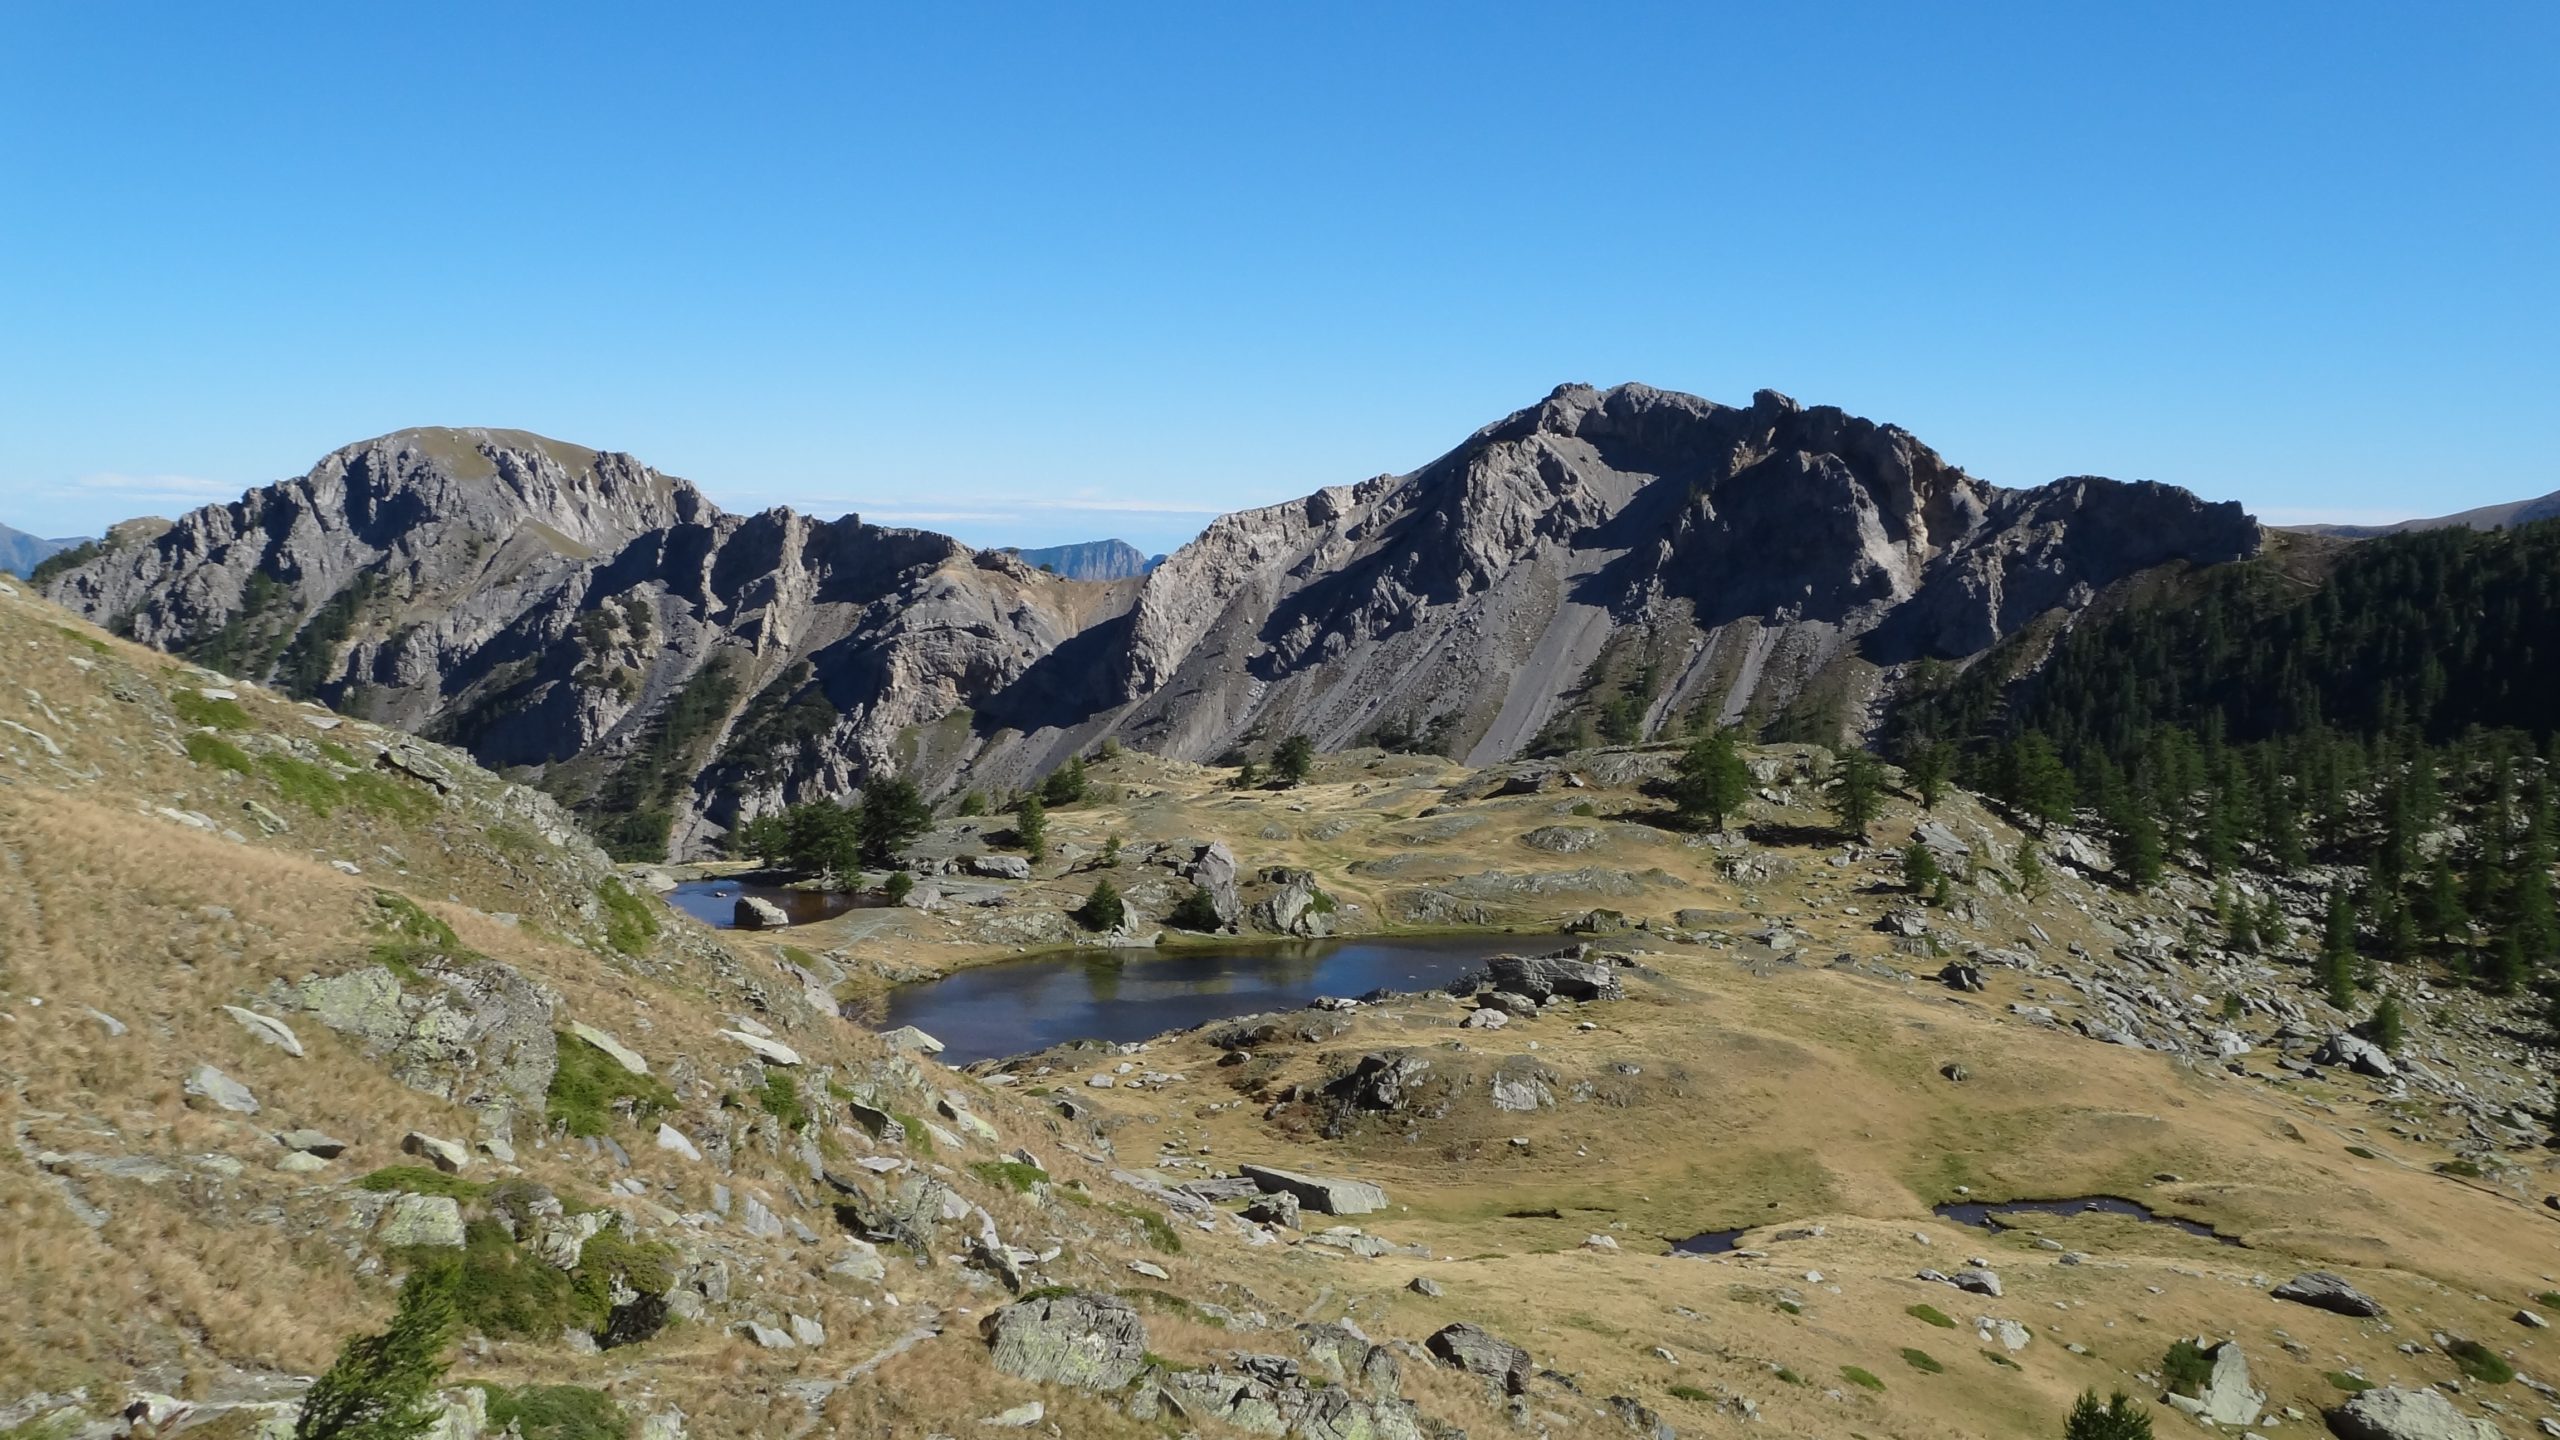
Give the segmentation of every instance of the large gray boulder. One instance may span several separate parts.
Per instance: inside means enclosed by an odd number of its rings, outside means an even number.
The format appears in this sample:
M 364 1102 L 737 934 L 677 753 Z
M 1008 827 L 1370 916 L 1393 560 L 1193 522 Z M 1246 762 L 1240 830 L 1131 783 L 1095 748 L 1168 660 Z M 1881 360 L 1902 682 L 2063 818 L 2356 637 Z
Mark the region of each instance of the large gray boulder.
M 459 1203 L 454 1197 L 408 1194 L 396 1196 L 384 1211 L 376 1229 L 376 1238 L 387 1248 L 416 1246 L 459 1247 L 465 1243 L 465 1227 Z
M 1201 846 L 1182 872 L 1185 878 L 1207 895 L 1222 925 L 1234 925 L 1242 914 L 1238 865 L 1232 852 L 1222 840 Z
M 407 1086 L 475 1109 L 540 1114 L 557 1064 L 557 995 L 509 966 L 485 959 L 420 961 L 426 983 L 408 989 L 388 967 L 370 966 L 280 989 L 278 1003 L 315 1016 L 324 1025 L 356 1042 L 367 1055 L 386 1062 L 394 1079 Z
M 1385 1190 L 1371 1183 L 1350 1179 L 1316 1176 L 1265 1166 L 1241 1164 L 1238 1171 L 1266 1193 L 1284 1192 L 1295 1195 L 1303 1207 L 1334 1215 L 1358 1215 L 1384 1210 L 1389 1202 Z
M 2276 1298 L 2356 1318 L 2374 1318 L 2387 1313 L 2380 1303 L 2356 1289 L 2343 1278 L 2328 1272 L 2305 1272 L 2275 1287 L 2271 1293 Z
M 1098 1391 L 1117 1390 L 1136 1378 L 1146 1364 L 1147 1335 L 1135 1308 L 1116 1296 L 1080 1291 L 1029 1298 L 1006 1306 L 987 1316 L 980 1324 L 996 1369 L 1019 1378 Z
M 1462 1322 L 1449 1325 L 1431 1335 L 1424 1344 L 1428 1352 L 1445 1364 L 1496 1384 L 1508 1394 L 1524 1394 L 1531 1371 L 1531 1362 L 1527 1351 L 1476 1326 Z
M 1492 987 L 1542 1002 L 1553 997 L 1581 1000 L 1623 1000 L 1624 989 L 1613 965 L 1584 959 L 1579 949 L 1534 957 L 1496 956 L 1488 962 Z
M 2398 1067 L 2388 1054 L 2377 1045 L 2345 1031 L 2332 1033 L 2315 1057 L 2316 1063 L 2344 1066 L 2371 1078 L 2386 1080 L 2398 1078 Z
M 257 1114 L 262 1106 L 248 1087 L 208 1064 L 200 1064 L 189 1071 L 181 1086 L 187 1104 L 198 1109 L 211 1109 L 240 1114 Z
M 788 913 L 775 903 L 760 897 L 742 895 L 735 902 L 733 909 L 733 927 L 742 930 L 756 930 L 788 928 L 792 922 Z
M 2215 1343 L 2198 1338 L 2197 1346 L 2213 1364 L 2209 1378 L 2194 1397 L 2170 1393 L 2165 1402 L 2182 1412 L 2217 1425 L 2243 1427 L 2257 1422 L 2266 1400 L 2265 1391 L 2254 1387 L 2247 1363 L 2237 1342 Z
M 2328 1426 L 2340 1440 L 2502 1440 L 2502 1432 L 2490 1422 L 2466 1417 L 2439 1391 L 2385 1387 L 2360 1392 L 2327 1413 Z

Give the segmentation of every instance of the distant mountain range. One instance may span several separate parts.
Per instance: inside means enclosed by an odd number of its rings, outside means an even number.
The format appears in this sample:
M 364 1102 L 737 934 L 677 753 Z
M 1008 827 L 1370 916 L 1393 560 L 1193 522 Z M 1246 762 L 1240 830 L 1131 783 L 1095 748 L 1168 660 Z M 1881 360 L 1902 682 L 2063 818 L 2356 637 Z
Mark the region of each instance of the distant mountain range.
M 35 566 L 51 555 L 80 545 L 86 537 L 43 538 L 0 524 L 0 571 L 22 577 L 31 574 Z
M 2487 530 L 2524 525 L 2536 521 L 2560 518 L 2560 490 L 2537 498 L 2492 505 L 2445 516 L 2409 520 L 2383 525 L 2309 524 L 2277 527 L 2295 532 L 2349 539 L 2364 539 L 2409 532 L 2456 528 Z
M 414 429 L 342 448 L 299 477 L 109 540 L 106 551 L 51 582 L 49 596 L 136 639 L 454 744 L 575 804 L 621 854 L 699 853 L 739 821 L 895 769 L 935 793 L 1019 788 L 1107 737 L 1175 758 L 1206 761 L 1303 733 L 1327 749 L 1366 743 L 1437 750 L 1475 763 L 1704 722 L 1832 742 L 1869 731 L 1921 661 L 1966 661 L 2049 616 L 2075 614 L 2116 583 L 2160 565 L 2206 565 L 2258 554 L 2264 535 L 2242 509 L 2162 484 L 2075 477 L 2017 491 L 1969 477 L 1904 430 L 1764 391 L 1740 407 L 1641 386 L 1575 386 L 1486 426 L 1425 467 L 1227 516 L 1142 576 L 1072 583 L 1009 551 L 975 551 L 946 535 L 775 511 L 741 517 L 633 458 L 510 430 Z M 1096 561 L 1129 570 L 1134 551 L 1102 545 Z
M 1168 558 L 1162 555 L 1150 557 L 1127 543 L 1116 538 L 1092 542 L 1011 551 L 1032 567 L 1072 580 L 1105 581 L 1136 578 L 1144 575 Z

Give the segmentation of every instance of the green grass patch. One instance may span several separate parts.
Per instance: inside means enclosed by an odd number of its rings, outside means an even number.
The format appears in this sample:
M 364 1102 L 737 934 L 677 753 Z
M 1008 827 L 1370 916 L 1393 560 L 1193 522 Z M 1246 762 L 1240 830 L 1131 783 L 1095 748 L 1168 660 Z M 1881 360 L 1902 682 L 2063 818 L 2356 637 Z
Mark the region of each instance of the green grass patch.
M 1997 1351 L 1982 1351 L 1984 1358 L 1994 1365 L 2013 1370 L 2022 1370 L 2023 1367 L 2008 1356 Z
M 1865 1389 L 1879 1393 L 1885 1390 L 1885 1383 L 1871 1372 L 1855 1365 L 1845 1365 L 1839 1368 L 1841 1376 L 1850 1383 Z
M 2367 1160 L 2375 1160 L 2379 1158 L 2377 1154 L 2369 1148 L 2359 1145 L 2350 1145 L 2345 1148 L 2347 1153 L 2354 1157 Z
M 1047 1183 L 1049 1175 L 1037 1166 L 1017 1161 L 981 1161 L 970 1164 L 969 1169 L 984 1182 L 1006 1188 L 1018 1193 L 1029 1193 L 1037 1186 Z
M 2325 1377 L 2332 1386 L 2340 1391 L 2352 1394 L 2361 1392 L 2375 1388 L 2372 1382 L 2345 1372 L 2326 1372 Z
M 1709 1393 L 1695 1386 L 1682 1384 L 1669 1386 L 1666 1392 L 1674 1398 L 1698 1404 L 1711 1404 L 1713 1398 Z
M 599 887 L 598 898 L 605 914 L 606 940 L 614 950 L 629 955 L 642 954 L 659 933 L 659 922 L 648 901 L 637 895 L 619 878 L 609 878 Z
M 671 1090 L 654 1076 L 633 1074 L 602 1050 L 566 1031 L 557 1033 L 555 1072 L 545 1101 L 548 1121 L 565 1127 L 572 1136 L 595 1137 L 607 1133 L 620 1106 L 627 1101 L 636 1122 L 676 1108 L 677 1101 Z
M 254 773 L 253 763 L 244 751 L 217 736 L 198 731 L 191 731 L 183 737 L 183 747 L 189 759 L 196 763 L 234 772 L 245 776 Z
M 663 1244 L 632 1242 L 618 1228 L 603 1229 L 585 1243 L 577 1268 L 565 1273 L 515 1243 L 495 1219 L 470 1220 L 463 1249 L 419 1248 L 400 1257 L 410 1264 L 441 1275 L 463 1322 L 490 1337 L 554 1340 L 566 1329 L 600 1332 L 611 1315 L 616 1278 L 638 1292 L 663 1294 L 672 1283 L 673 1250 Z
M 1784 1383 L 1805 1387 L 1811 1383 L 1790 1368 L 1780 1365 L 1773 1370 L 1774 1376 Z
M 375 1170 L 356 1181 L 359 1188 L 376 1193 L 401 1193 L 448 1197 L 464 1201 L 474 1200 L 485 1192 L 486 1186 L 426 1166 L 398 1165 Z
M 766 1113 L 784 1124 L 786 1128 L 796 1131 L 809 1124 L 812 1117 L 795 1079 L 787 1070 L 769 1067 L 763 1084 L 756 1093 L 757 1103 Z
M 2560 1291 L 2547 1291 L 2538 1293 L 2535 1297 L 2538 1302 L 2546 1306 L 2560 1307 Z
M 2515 1372 L 2509 1362 L 2495 1351 L 2475 1340 L 2464 1338 L 2454 1340 L 2447 1344 L 2446 1353 L 2466 1377 L 2479 1383 L 2503 1385 L 2514 1381 Z
M 1171 1223 L 1161 1215 L 1138 1205 L 1123 1202 L 1106 1205 L 1107 1210 L 1139 1225 L 1150 1247 L 1162 1253 L 1179 1254 L 1183 1249 L 1182 1239 Z
M 55 626 L 54 629 L 65 638 L 85 647 L 101 656 L 112 655 L 112 649 L 107 643 L 95 637 L 67 626 Z M 1 1436 L 10 1432 L 0 1432 Z
M 918 1155 L 930 1159 L 936 1154 L 935 1146 L 930 1133 L 919 1118 L 891 1110 L 891 1118 L 903 1128 L 907 1138 L 907 1143 Z
M 1776 1303 L 1778 1309 L 1785 1313 L 1792 1315 L 1800 1315 L 1804 1312 L 1802 1304 L 1793 1300 L 1779 1299 Z
M 1933 1306 L 1924 1303 L 1913 1305 L 1907 1308 L 1905 1313 L 1937 1328 L 1948 1329 L 1956 1329 L 1956 1322 Z
M 1228 1321 L 1224 1316 L 1204 1310 L 1187 1298 L 1162 1290 L 1145 1287 L 1134 1287 L 1116 1292 L 1124 1299 L 1165 1311 L 1216 1329 L 1228 1329 Z
M 251 717 L 235 700 L 206 698 L 199 690 L 177 691 L 171 698 L 172 707 L 181 720 L 192 726 L 213 728 L 228 731 L 245 731 L 252 728 Z
M 2465 1179 L 2481 1179 L 2484 1173 L 2479 1165 L 2467 1159 L 2458 1159 L 2439 1163 L 2433 1167 L 2437 1173 Z
M 486 1398 L 488 1417 L 493 1430 L 522 1436 L 522 1440 L 626 1440 L 632 1425 L 629 1417 L 608 1395 L 586 1387 L 531 1385 L 513 1389 L 483 1382 L 474 1382 Z
M 1934 1374 L 1944 1373 L 1945 1367 L 1942 1363 L 1926 1352 L 1916 1348 L 1906 1347 L 1899 1351 L 1901 1356 L 1910 1367 L 1923 1373 Z
M 2200 1397 L 2211 1381 L 2214 1364 L 2211 1358 L 2191 1340 L 2182 1338 L 2174 1342 L 2163 1356 L 2162 1371 L 2166 1387 L 2171 1393 L 2191 1398 Z

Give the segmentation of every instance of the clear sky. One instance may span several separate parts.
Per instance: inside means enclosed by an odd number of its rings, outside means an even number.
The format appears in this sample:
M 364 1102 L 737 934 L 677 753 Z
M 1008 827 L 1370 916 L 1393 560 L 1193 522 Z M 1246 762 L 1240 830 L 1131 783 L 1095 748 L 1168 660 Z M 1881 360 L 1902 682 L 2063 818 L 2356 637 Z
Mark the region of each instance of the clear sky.
M 2531 3 L 2082 5 L 1149 5 L 159 4 L 25 0 L 0 7 L 0 521 L 55 535 L 182 508 L 302 471 L 336 445 L 412 424 L 510 425 L 639 455 L 741 510 L 773 503 L 947 529 L 979 544 L 1121 536 L 1162 549 L 1215 512 L 1414 466 L 1562 381 L 1641 381 L 1740 402 L 1761 385 L 1904 425 L 1980 476 L 2019 485 L 2077 472 L 2170 480 L 2280 520 L 2424 515 L 2560 489 L 2552 422 L 2560 372 L 2560 5 Z

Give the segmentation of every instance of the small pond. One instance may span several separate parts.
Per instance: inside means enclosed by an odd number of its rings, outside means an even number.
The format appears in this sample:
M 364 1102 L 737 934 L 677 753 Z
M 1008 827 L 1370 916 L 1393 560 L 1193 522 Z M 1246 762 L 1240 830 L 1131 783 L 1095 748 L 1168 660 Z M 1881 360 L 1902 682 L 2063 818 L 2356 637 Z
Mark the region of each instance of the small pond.
M 1131 1042 L 1237 1015 L 1298 1009 L 1319 996 L 1356 997 L 1378 989 L 1415 992 L 1440 988 L 1497 954 L 1543 954 L 1564 941 L 1548 935 L 1484 935 L 1453 937 L 1368 938 L 1175 949 L 1081 950 L 989 964 L 892 989 L 876 1022 L 883 1028 L 914 1024 L 944 1042 L 943 1063 L 958 1064 L 1032 1052 L 1075 1040 Z
M 794 927 L 825 920 L 873 902 L 871 897 L 848 892 L 808 890 L 746 881 L 738 878 L 716 878 L 683 882 L 664 896 L 668 903 L 707 925 L 723 929 L 735 928 L 736 902 L 743 897 L 759 898 L 775 904 L 787 914 Z
M 2087 1214 L 2111 1214 L 2175 1228 L 2192 1235 L 2235 1247 L 2244 1243 L 2237 1237 L 2222 1235 L 2207 1224 L 2184 1218 L 2160 1214 L 2137 1202 L 2115 1197 L 2096 1196 L 2067 1199 L 1995 1202 L 1959 1202 L 1935 1206 L 1932 1211 L 1941 1218 L 1987 1230 L 2006 1229 L 2005 1217 L 2024 1215 L 2047 1215 L 2065 1217 Z
M 1741 1239 L 1748 1230 L 1731 1230 L 1704 1232 L 1672 1243 L 1672 1253 L 1683 1255 L 1712 1255 L 1732 1253 L 1740 1248 Z

